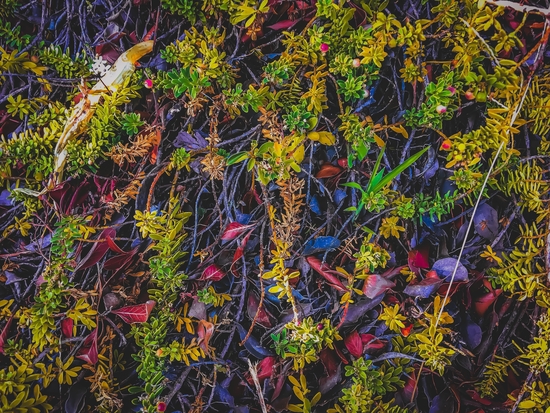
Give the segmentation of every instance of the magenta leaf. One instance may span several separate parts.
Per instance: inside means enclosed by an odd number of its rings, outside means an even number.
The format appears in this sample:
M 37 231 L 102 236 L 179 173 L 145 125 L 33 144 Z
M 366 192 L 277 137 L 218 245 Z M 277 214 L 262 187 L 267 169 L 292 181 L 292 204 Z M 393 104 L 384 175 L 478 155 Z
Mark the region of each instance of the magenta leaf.
M 214 264 L 208 266 L 203 272 L 201 276 L 201 280 L 205 280 L 214 282 L 219 281 L 224 278 L 226 274 L 218 265 Z
M 357 331 L 354 331 L 344 339 L 344 343 L 346 347 L 350 353 L 353 357 L 358 358 L 363 355 L 363 345 L 361 337 Z
M 97 327 L 87 336 L 79 353 L 76 357 L 82 360 L 91 365 L 95 365 L 98 361 L 97 335 Z
M 66 318 L 61 321 L 61 329 L 63 336 L 67 338 L 71 338 L 73 335 L 73 329 L 74 323 L 73 319 L 69 318 Z
M 238 222 L 231 222 L 227 227 L 221 237 L 222 241 L 229 241 L 234 239 L 243 233 L 248 229 L 253 227 L 255 225 L 247 225 L 241 224 Z

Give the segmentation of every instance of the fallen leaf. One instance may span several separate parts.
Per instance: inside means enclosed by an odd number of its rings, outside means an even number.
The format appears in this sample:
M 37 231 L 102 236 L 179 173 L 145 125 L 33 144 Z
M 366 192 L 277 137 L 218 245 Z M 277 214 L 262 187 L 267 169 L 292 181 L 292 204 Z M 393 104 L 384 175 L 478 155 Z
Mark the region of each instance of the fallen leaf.
M 214 331 L 214 324 L 209 322 L 205 320 L 200 320 L 197 327 L 198 342 L 199 346 L 206 354 L 210 354 L 209 342 Z
M 112 313 L 117 315 L 124 321 L 129 324 L 134 323 L 142 323 L 147 321 L 152 310 L 157 302 L 150 300 L 146 302 L 141 304 L 123 307 L 119 309 L 111 311 Z
M 224 278 L 226 274 L 218 265 L 214 264 L 208 266 L 203 272 L 200 279 L 214 282 L 219 281 Z
M 442 284 L 443 280 L 431 278 L 427 278 L 417 283 L 411 283 L 405 288 L 403 292 L 409 296 L 425 298 L 429 298 L 439 287 Z
M 321 260 L 313 256 L 306 257 L 308 263 L 314 270 L 325 278 L 329 283 L 331 285 L 340 291 L 345 292 L 347 290 L 340 280 L 333 274 L 338 272 L 331 269 L 326 263 L 322 264 Z
M 357 331 L 354 331 L 346 337 L 345 336 L 344 343 L 350 354 L 356 358 L 360 358 L 363 354 L 363 343 L 361 337 Z
M 234 239 L 243 233 L 248 229 L 253 227 L 255 225 L 245 225 L 241 224 L 238 222 L 231 222 L 226 228 L 224 232 L 221 237 L 222 240 L 225 241 L 233 240 Z
M 363 292 L 365 296 L 372 299 L 392 288 L 397 284 L 377 274 L 372 274 L 367 276 L 364 283 L 363 288 Z
M 455 258 L 450 257 L 448 258 L 441 259 L 435 262 L 432 268 L 433 271 L 436 271 L 439 276 L 449 282 L 454 271 L 456 266 L 456 273 L 454 277 L 454 281 L 458 282 L 463 281 L 468 281 L 468 270 Z
M 98 361 L 97 335 L 97 327 L 88 335 L 84 341 L 83 345 L 76 357 L 82 360 L 91 365 L 95 365 Z

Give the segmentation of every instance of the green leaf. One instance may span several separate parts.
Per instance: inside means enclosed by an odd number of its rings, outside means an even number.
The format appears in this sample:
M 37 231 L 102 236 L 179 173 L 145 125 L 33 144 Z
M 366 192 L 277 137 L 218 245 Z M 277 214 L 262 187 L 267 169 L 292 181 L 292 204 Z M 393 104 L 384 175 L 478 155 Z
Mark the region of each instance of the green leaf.
M 409 167 L 417 161 L 430 147 L 427 147 L 422 150 L 409 158 L 404 162 L 386 175 L 376 186 L 372 188 L 372 192 L 376 192 L 382 189 L 389 183 L 398 175 Z
M 138 386 L 130 386 L 128 389 L 129 393 L 132 394 L 136 394 L 141 393 L 145 390 L 142 387 Z
M 367 186 L 366 192 L 368 193 L 371 191 L 373 178 L 377 175 L 384 152 L 386 147 L 384 145 L 381 150 L 378 157 L 373 170 L 371 177 Z
M 357 189 L 361 191 L 363 191 L 363 189 L 358 183 L 354 182 L 348 182 L 341 185 L 344 186 L 349 187 Z
M 247 152 L 240 152 L 238 153 L 233 155 L 229 157 L 226 161 L 227 166 L 231 166 L 232 165 L 243 161 L 247 159 L 248 155 Z

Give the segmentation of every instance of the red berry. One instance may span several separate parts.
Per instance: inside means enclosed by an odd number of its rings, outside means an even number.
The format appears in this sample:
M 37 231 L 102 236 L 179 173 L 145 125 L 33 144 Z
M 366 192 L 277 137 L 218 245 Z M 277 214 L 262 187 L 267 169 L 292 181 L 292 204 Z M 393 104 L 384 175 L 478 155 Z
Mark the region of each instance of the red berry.
M 165 412 L 167 407 L 166 403 L 164 402 L 158 402 L 157 407 L 157 411 L 161 412 Z
M 318 331 L 322 331 L 324 329 L 324 325 L 323 323 L 319 323 L 317 326 L 317 329 Z
M 324 54 L 324 53 L 328 52 L 329 48 L 329 45 L 325 43 L 321 43 L 320 47 L 320 51 Z
M 473 92 L 472 91 L 469 91 L 465 92 L 465 98 L 470 101 L 475 99 L 475 96 Z

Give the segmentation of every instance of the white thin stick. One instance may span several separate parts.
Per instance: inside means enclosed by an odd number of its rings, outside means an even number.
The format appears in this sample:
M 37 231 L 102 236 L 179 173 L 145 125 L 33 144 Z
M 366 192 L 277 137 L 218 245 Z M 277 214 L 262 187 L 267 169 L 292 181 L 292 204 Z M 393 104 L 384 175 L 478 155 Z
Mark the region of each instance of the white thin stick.
M 534 13 L 541 14 L 545 16 L 550 15 L 550 9 L 546 8 L 541 8 L 533 6 L 526 5 L 522 5 L 518 3 L 510 1 L 496 0 L 486 0 L 486 3 L 499 7 L 505 7 L 510 8 L 519 12 L 526 13 Z
M 258 378 L 257 373 L 256 366 L 253 366 L 249 358 L 247 360 L 249 367 L 249 371 L 251 375 L 251 377 L 255 385 L 258 398 L 259 398 L 261 408 L 263 413 L 268 413 L 266 407 L 262 389 Z
M 436 320 L 435 327 L 439 325 L 440 320 L 444 311 L 445 305 L 450 293 L 451 288 L 453 284 L 467 240 L 469 234 L 481 199 L 491 173 L 504 146 L 505 140 L 500 145 L 494 158 L 481 188 L 480 194 L 477 198 L 472 214 L 472 218 L 469 222 L 464 238 L 451 278 L 450 282 L 448 287 L 440 310 Z M 510 123 L 511 128 L 520 112 L 532 81 L 533 73 L 532 73 L 528 80 L 525 90 L 518 105 L 513 112 Z M 543 31 L 543 38 L 549 26 L 548 19 L 546 19 Z M 535 61 L 538 61 L 542 47 L 540 43 Z M 509 2 L 501 1 L 500 3 L 511 3 Z M 509 128 L 506 132 L 509 134 Z
M 492 162 L 488 172 L 483 183 L 479 196 L 478 196 L 472 213 L 472 217 L 469 221 L 465 236 L 458 255 L 454 269 L 452 273 L 451 279 L 444 298 L 442 302 L 443 303 L 440 310 L 436 320 L 435 327 L 437 327 L 444 311 L 445 305 L 450 293 L 451 287 L 453 284 L 458 268 L 460 264 L 460 260 L 466 245 L 468 236 L 470 232 L 474 219 L 476 213 L 485 188 L 488 182 L 489 178 L 498 158 L 503 147 L 505 142 L 503 141 L 500 145 L 494 158 Z

